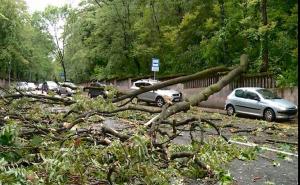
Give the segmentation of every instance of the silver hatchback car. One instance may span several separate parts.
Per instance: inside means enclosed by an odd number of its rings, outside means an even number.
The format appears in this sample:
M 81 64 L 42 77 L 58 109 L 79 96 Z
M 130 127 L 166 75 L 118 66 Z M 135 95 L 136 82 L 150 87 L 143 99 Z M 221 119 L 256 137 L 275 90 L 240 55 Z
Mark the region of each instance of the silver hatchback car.
M 144 101 L 149 103 L 152 102 L 156 103 L 157 106 L 162 107 L 165 103 L 165 98 L 169 98 L 171 102 L 178 102 L 182 100 L 182 93 L 175 90 L 170 89 L 166 87 L 164 88 L 153 91 L 146 92 L 141 94 L 137 96 L 138 100 Z M 142 79 L 144 80 L 139 80 L 133 83 L 133 84 L 130 89 L 135 90 L 136 90 L 142 87 L 153 85 L 160 82 L 160 81 L 149 79 Z
M 289 119 L 294 118 L 297 113 L 297 106 L 291 102 L 287 100 L 281 98 L 268 89 L 262 88 L 244 87 L 246 88 L 239 88 L 235 89 L 232 93 L 228 95 L 225 106 L 225 110 L 227 111 L 227 115 L 232 115 L 235 113 L 247 114 L 262 117 L 268 121 L 272 121 L 276 119 Z

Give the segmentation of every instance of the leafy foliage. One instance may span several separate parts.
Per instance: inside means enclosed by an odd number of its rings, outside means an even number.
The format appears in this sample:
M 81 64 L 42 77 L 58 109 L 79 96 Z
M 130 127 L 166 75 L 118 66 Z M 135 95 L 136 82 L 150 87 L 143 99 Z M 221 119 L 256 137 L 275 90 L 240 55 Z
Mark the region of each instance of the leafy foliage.
M 249 55 L 252 62 L 250 66 L 250 72 L 255 73 L 260 71 L 262 64 L 262 43 L 268 38 L 269 64 L 268 71 L 273 72 L 278 78 L 278 86 L 288 86 L 297 84 L 297 73 L 298 58 L 297 49 L 298 27 L 297 22 L 298 2 L 293 0 L 288 3 L 276 1 L 270 1 L 267 5 L 268 25 L 261 24 L 260 1 L 241 0 L 219 1 L 215 0 L 205 1 L 187 1 L 183 0 L 173 1 L 155 1 L 151 0 L 143 1 L 115 0 L 117 1 L 106 1 L 100 6 L 94 1 L 83 1 L 78 9 L 74 11 L 68 22 L 68 27 L 65 31 L 69 45 L 66 49 L 66 58 L 72 78 L 77 81 L 85 81 L 91 79 L 98 79 L 145 75 L 151 74 L 150 68 L 151 58 L 159 58 L 161 62 L 159 74 L 192 73 L 209 67 L 221 64 L 229 66 L 238 62 L 240 54 L 245 52 Z M 77 69 L 81 73 L 74 73 Z
M 103 125 L 103 117 L 91 116 L 78 126 L 76 131 L 72 130 L 58 134 L 57 130 L 61 128 L 63 122 L 74 122 L 77 118 L 75 113 L 64 118 L 65 113 L 57 113 L 52 110 L 56 106 L 37 103 L 29 103 L 28 99 L 20 99 L 14 103 L 3 106 L 2 110 L 6 110 L 5 126 L 0 126 L 0 183 L 9 184 L 27 183 L 38 184 L 71 184 L 75 183 L 84 184 L 109 180 L 117 184 L 181 184 L 188 179 L 198 179 L 208 176 L 207 171 L 197 165 L 194 158 L 181 158 L 173 160 L 166 160 L 160 151 L 155 147 L 151 147 L 152 143 L 145 127 L 139 126 L 138 122 L 147 120 L 151 115 L 138 112 L 126 111 L 115 116 L 122 118 L 128 118 L 131 126 L 131 130 L 125 129 L 121 132 L 131 136 L 128 140 L 122 141 L 113 137 L 107 137 L 112 141 L 108 146 L 89 141 L 103 136 L 92 132 L 84 137 L 77 134 L 84 128 L 88 128 L 92 125 L 100 127 Z M 244 156 L 244 160 L 252 160 L 255 153 L 248 149 L 241 149 L 236 146 L 227 143 L 221 138 L 208 138 L 203 144 L 195 142 L 191 144 L 183 145 L 173 143 L 169 144 L 168 156 L 178 152 L 189 152 L 196 153 L 195 157 L 207 165 L 221 182 L 230 182 L 231 177 L 225 170 L 226 164 L 232 160 Z M 92 100 L 77 94 L 75 103 L 69 109 L 80 113 L 95 110 L 102 112 L 115 110 L 117 108 L 101 97 Z M 163 141 L 165 137 L 157 137 Z M 1 112 L 0 120 L 4 119 Z
M 1 29 L 0 34 L 0 78 L 7 78 L 10 70 L 12 78 L 16 80 L 26 80 L 37 81 L 45 79 L 53 78 L 53 68 L 50 55 L 53 49 L 53 42 L 48 32 L 44 32 L 38 25 L 37 20 L 35 15 L 30 15 L 27 11 L 25 3 L 23 0 L 18 1 L 4 0 L 0 0 L 0 14 L 2 15 L 0 18 L 0 25 Z

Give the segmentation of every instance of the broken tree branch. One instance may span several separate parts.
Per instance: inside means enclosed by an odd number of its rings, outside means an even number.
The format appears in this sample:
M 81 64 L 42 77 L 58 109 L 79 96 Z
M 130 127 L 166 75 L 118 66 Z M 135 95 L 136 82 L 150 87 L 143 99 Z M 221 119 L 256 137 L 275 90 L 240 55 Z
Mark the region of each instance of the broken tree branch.
M 172 85 L 189 81 L 197 79 L 200 79 L 219 72 L 229 71 L 229 68 L 222 66 L 218 66 L 220 67 L 216 67 L 208 69 L 205 70 L 194 74 L 182 77 L 180 77 L 163 82 L 159 83 L 136 90 L 124 95 L 113 99 L 112 102 L 114 103 L 128 98 L 135 97 L 140 94 L 153 90 L 155 90 L 168 86 Z
M 68 99 L 56 97 L 44 95 L 27 94 L 21 93 L 23 94 L 19 93 L 21 94 L 16 94 L 6 95 L 2 96 L 6 99 L 15 99 L 24 98 L 24 97 L 37 99 L 42 100 L 46 99 L 49 100 L 56 102 L 60 102 L 64 104 L 65 105 L 70 105 L 75 103 L 77 102 L 69 99 Z
M 199 104 L 201 102 L 207 100 L 209 96 L 219 91 L 224 87 L 230 83 L 235 78 L 240 75 L 246 70 L 248 63 L 248 59 L 247 55 L 243 54 L 240 58 L 240 65 L 231 71 L 225 76 L 215 84 L 211 85 L 200 92 L 188 98 L 186 101 L 180 102 L 170 107 L 160 114 L 160 120 L 163 120 L 167 118 L 172 115 L 182 111 L 186 111 L 190 109 L 191 106 L 195 106 Z

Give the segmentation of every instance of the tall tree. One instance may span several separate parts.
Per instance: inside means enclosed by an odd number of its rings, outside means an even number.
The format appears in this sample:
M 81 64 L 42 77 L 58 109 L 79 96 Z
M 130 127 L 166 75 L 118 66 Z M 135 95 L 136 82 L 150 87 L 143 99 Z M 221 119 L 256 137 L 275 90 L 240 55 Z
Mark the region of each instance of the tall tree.
M 263 36 L 262 41 L 262 63 L 263 61 L 260 71 L 262 72 L 266 72 L 268 70 L 269 60 L 269 48 L 268 39 L 268 31 L 266 31 Z M 267 6 L 267 0 L 261 0 L 261 12 L 262 22 L 263 26 L 268 26 Z
M 39 23 L 35 16 L 28 13 L 26 5 L 23 0 L 0 0 L 0 28 L 1 26 L 0 35 L 0 78 L 8 78 L 12 76 L 14 80 L 33 80 L 37 81 L 43 78 L 50 78 L 52 74 L 52 67 L 50 54 L 52 50 L 52 41 L 47 33 L 42 30 L 38 25 Z M 9 72 L 12 75 L 8 75 Z
M 48 31 L 50 32 L 52 36 L 55 43 L 55 50 L 54 52 L 56 56 L 56 58 L 59 62 L 60 63 L 63 70 L 64 77 L 64 81 L 67 81 L 67 75 L 65 61 L 65 49 L 66 43 L 65 39 L 66 39 L 63 33 L 63 32 L 67 18 L 69 15 L 69 9 L 67 5 L 62 7 L 48 6 L 43 13 L 43 17 L 44 23 L 46 23 Z

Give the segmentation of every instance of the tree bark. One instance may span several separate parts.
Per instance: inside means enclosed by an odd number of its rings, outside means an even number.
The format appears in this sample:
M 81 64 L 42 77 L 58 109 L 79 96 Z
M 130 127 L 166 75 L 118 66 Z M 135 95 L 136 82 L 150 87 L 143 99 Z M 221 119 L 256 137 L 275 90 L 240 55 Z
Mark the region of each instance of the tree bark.
M 205 70 L 194 74 L 182 77 L 177 78 L 160 83 L 158 83 L 154 85 L 140 88 L 140 89 L 124 95 L 113 99 L 112 102 L 114 103 L 129 98 L 134 97 L 145 92 L 152 91 L 150 90 L 155 90 L 168 86 L 180 83 L 186 82 L 191 80 L 200 79 L 208 76 L 212 74 L 217 74 L 215 73 L 227 71 L 229 70 L 229 68 L 222 66 L 218 66 L 220 67 L 216 67 L 208 69 Z
M 221 25 L 223 29 L 224 29 L 226 25 L 225 20 L 226 15 L 225 14 L 225 4 L 224 0 L 219 0 L 219 3 L 221 11 Z M 227 58 L 227 51 L 228 45 L 227 47 L 226 38 L 225 40 L 224 36 L 222 36 L 222 63 L 225 64 L 228 59 Z
M 164 120 L 170 116 L 179 112 L 189 110 L 191 106 L 195 106 L 199 104 L 201 102 L 207 100 L 209 96 L 219 91 L 224 87 L 234 80 L 234 78 L 245 72 L 246 69 L 248 64 L 248 56 L 244 54 L 243 54 L 240 59 L 240 66 L 234 69 L 225 76 L 219 81 L 217 83 L 210 86 L 206 88 L 202 91 L 192 96 L 185 101 L 184 102 L 180 102 L 172 106 L 171 106 L 160 114 L 159 119 L 160 120 Z
M 154 5 L 155 1 L 156 0 L 151 0 L 150 3 L 150 4 L 152 11 L 152 19 L 154 20 L 157 31 L 159 35 L 160 38 L 161 34 L 160 28 L 156 14 Z
M 263 62 L 261 67 L 260 72 L 264 72 L 268 71 L 269 60 L 268 39 L 268 31 L 263 35 L 262 40 L 262 62 Z M 267 0 L 261 0 L 261 10 L 262 22 L 263 26 L 267 26 L 268 25 L 267 12 Z

